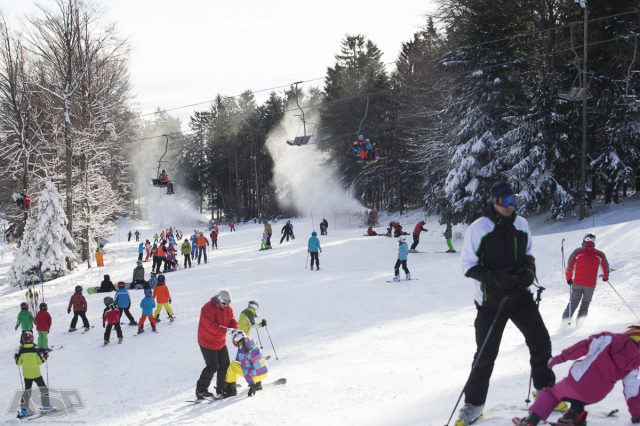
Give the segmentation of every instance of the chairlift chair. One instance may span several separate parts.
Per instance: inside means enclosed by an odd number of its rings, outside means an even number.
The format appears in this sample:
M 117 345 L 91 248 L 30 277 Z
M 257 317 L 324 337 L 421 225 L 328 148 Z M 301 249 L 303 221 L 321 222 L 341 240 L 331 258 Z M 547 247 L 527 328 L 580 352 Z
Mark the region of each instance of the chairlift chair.
M 307 123 L 305 119 L 305 114 L 303 108 L 299 105 L 298 92 L 298 84 L 303 82 L 299 81 L 294 83 L 295 87 L 296 103 L 299 110 L 300 108 L 301 114 L 298 116 L 301 117 L 302 123 L 299 128 L 295 138 L 292 140 L 286 140 L 287 145 L 296 146 L 307 145 L 313 136 L 315 131 L 316 123 Z M 307 124 L 313 125 L 310 134 L 307 133 Z M 302 129 L 302 135 L 300 135 L 300 129 Z
M 586 79 L 586 83 L 583 88 L 579 85 L 581 76 L 585 72 L 579 71 L 573 81 L 571 88 L 567 91 L 559 91 L 558 96 L 563 99 L 571 102 L 575 102 L 583 100 L 586 94 L 586 99 L 591 99 L 592 97 L 588 89 L 592 78 L 594 74 L 593 72 L 587 72 L 587 75 L 582 77 Z
M 166 139 L 165 151 L 164 152 L 158 161 L 158 166 L 156 175 L 157 177 L 151 179 L 154 187 L 167 187 L 167 194 L 174 194 L 173 187 L 173 182 L 169 181 L 163 181 L 161 178 L 161 167 L 162 159 L 167 152 L 168 148 L 168 142 L 169 140 L 168 135 L 163 135 Z

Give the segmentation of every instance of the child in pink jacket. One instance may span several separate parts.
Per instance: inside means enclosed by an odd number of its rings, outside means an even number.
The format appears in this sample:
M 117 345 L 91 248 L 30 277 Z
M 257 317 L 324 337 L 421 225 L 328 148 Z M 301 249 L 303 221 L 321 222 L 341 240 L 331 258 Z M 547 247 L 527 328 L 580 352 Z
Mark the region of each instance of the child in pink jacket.
M 568 376 L 551 387 L 542 389 L 535 403 L 530 407 L 529 416 L 519 422 L 519 426 L 537 425 L 542 419 L 546 419 L 561 400 L 571 401 L 571 408 L 557 422 L 561 424 L 574 425 L 586 425 L 586 413 L 583 413 L 585 405 L 601 401 L 613 388 L 617 381 L 622 380 L 626 399 L 632 423 L 640 423 L 640 382 L 638 378 L 640 363 L 640 326 L 630 326 L 624 333 L 603 332 L 589 337 L 564 350 L 561 354 L 553 357 L 548 362 L 549 368 L 566 361 L 575 360 Z

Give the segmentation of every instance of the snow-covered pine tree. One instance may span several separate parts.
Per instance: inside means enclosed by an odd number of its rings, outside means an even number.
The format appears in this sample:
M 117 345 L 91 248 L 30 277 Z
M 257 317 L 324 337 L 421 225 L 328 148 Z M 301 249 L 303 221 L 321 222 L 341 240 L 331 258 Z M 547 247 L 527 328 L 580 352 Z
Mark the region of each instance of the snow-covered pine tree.
M 73 250 L 75 244 L 66 228 L 67 218 L 65 214 L 61 197 L 53 183 L 47 180 L 45 187 L 36 203 L 32 218 L 28 219 L 21 245 L 15 257 L 14 262 L 8 273 L 9 282 L 13 286 L 51 280 L 65 275 L 76 267 L 77 263 Z

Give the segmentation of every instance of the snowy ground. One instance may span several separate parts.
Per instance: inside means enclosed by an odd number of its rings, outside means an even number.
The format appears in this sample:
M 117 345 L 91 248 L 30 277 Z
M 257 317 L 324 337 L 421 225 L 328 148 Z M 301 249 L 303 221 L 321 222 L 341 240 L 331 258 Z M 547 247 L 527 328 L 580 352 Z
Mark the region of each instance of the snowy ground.
M 126 241 L 126 231 L 140 229 L 144 240 L 160 229 L 159 224 L 123 222 L 105 252 L 105 269 L 81 267 L 77 273 L 45 284 L 45 295 L 54 324 L 48 341 L 65 347 L 52 353 L 42 372 L 55 389 L 78 389 L 85 405 L 77 414 L 47 421 L 99 424 L 150 424 L 207 423 L 252 425 L 311 424 L 445 425 L 469 371 L 474 348 L 473 285 L 460 273 L 459 254 L 445 254 L 444 230 L 434 218 L 429 218 L 418 248 L 426 253 L 410 254 L 408 265 L 416 280 L 397 284 L 384 282 L 392 277 L 397 250 L 396 239 L 363 236 L 363 228 L 335 228 L 330 220 L 329 236 L 322 236 L 321 271 L 306 270 L 306 243 L 311 230 L 311 220 L 293 219 L 296 241 L 278 245 L 281 222 L 274 224 L 273 250 L 257 252 L 263 226 L 241 223 L 234 234 L 225 228 L 208 263 L 166 275 L 177 319 L 175 323 L 160 322 L 157 334 L 148 333 L 134 337 L 137 328 L 124 326 L 124 344 L 102 347 L 101 320 L 104 294 L 88 295 L 88 318 L 96 327 L 85 334 L 64 334 L 72 317 L 65 311 L 75 285 L 98 286 L 103 274 L 110 274 L 113 281 L 130 280 L 137 255 L 137 243 Z M 612 267 L 621 268 L 611 275 L 611 283 L 635 311 L 640 313 L 640 292 L 637 279 L 640 250 L 640 200 L 626 200 L 620 207 L 599 206 L 599 213 L 580 223 L 574 219 L 548 224 L 541 218 L 530 219 L 540 282 L 546 288 L 540 308 L 552 336 L 555 353 L 576 341 L 601 330 L 621 331 L 630 323 L 639 322 L 607 284 L 599 282 L 588 319 L 580 328 L 561 329 L 560 315 L 568 300 L 568 289 L 561 274 L 560 244 L 564 237 L 567 255 L 579 244 L 585 231 L 596 231 L 598 247 L 606 252 Z M 206 405 L 188 405 L 183 401 L 193 398 L 196 381 L 204 364 L 196 340 L 200 307 L 222 288 L 231 289 L 236 317 L 251 298 L 260 301 L 259 314 L 268 320 L 277 359 L 264 329 L 260 334 L 266 355 L 271 355 L 269 380 L 286 377 L 289 384 L 260 392 L 253 398 L 244 397 Z M 527 351 L 521 334 L 509 323 L 504 335 L 481 425 L 504 425 L 524 411 L 499 407 L 525 405 L 529 376 Z M 0 378 L 0 402 L 7 407 L 22 383 L 12 358 L 20 335 L 13 328 L 24 293 L 0 283 Z M 590 425 L 630 425 L 620 384 L 604 401 L 591 407 Z M 1 248 L 0 282 L 5 283 L 6 268 L 13 255 L 10 246 Z M 134 317 L 140 316 L 140 291 L 132 291 Z M 400 219 L 410 233 L 419 215 L 408 215 Z M 599 413 L 619 407 L 621 416 L 611 419 L 599 418 Z M 4 410 L 2 423 L 16 421 L 14 413 Z M 555 368 L 558 378 L 567 374 L 569 363 Z M 193 229 L 193 222 L 182 227 L 186 233 Z M 453 245 L 459 250 L 462 241 L 456 238 Z M 465 233 L 459 225 L 453 232 Z

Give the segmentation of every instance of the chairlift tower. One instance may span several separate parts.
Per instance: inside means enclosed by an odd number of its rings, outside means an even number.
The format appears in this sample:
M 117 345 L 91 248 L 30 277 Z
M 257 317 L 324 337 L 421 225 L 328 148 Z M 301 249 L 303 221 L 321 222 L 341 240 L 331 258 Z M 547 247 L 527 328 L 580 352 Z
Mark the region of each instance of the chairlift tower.
M 583 9 L 584 30 L 583 43 L 583 69 L 584 77 L 582 80 L 584 90 L 582 91 L 583 117 L 582 141 L 581 156 L 581 169 L 579 195 L 580 198 L 579 203 L 579 219 L 583 220 L 585 216 L 585 198 L 586 162 L 587 140 L 587 97 L 586 82 L 587 72 L 588 36 L 587 30 L 588 16 L 586 0 L 574 0 Z

